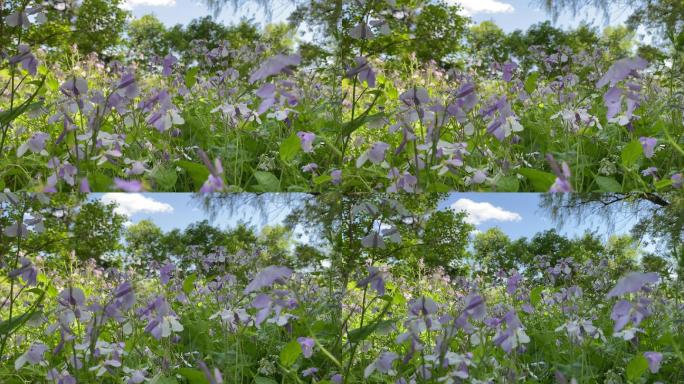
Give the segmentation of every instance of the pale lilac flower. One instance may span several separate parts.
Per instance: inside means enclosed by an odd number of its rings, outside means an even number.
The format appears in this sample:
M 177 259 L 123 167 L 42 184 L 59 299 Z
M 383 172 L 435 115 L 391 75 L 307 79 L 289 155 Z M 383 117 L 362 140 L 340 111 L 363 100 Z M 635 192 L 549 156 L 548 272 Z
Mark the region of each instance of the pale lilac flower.
M 46 345 L 42 343 L 33 343 L 29 348 L 29 350 L 20 356 L 15 362 L 15 370 L 21 369 L 27 362 L 33 365 L 41 363 L 43 360 L 43 356 L 48 349 Z
M 607 295 L 608 298 L 613 297 L 622 296 L 622 295 L 636 292 L 642 289 L 645 285 L 658 282 L 660 278 L 659 274 L 654 272 L 645 273 L 637 272 L 633 272 L 619 279 L 615 287 L 610 290 Z
M 334 384 L 342 384 L 343 382 L 343 377 L 341 374 L 337 373 L 332 376 L 331 375 L 330 381 Z
M 649 158 L 653 157 L 654 153 L 654 149 L 657 143 L 657 139 L 656 138 L 648 137 L 640 137 L 639 140 L 642 146 L 644 154 L 645 157 Z
M 393 375 L 396 373 L 393 369 L 393 362 L 399 358 L 397 354 L 393 352 L 383 352 L 379 357 L 364 370 L 364 378 L 368 379 L 367 378 L 376 370 L 382 373 Z
M 15 27 L 19 26 L 23 28 L 28 28 L 31 24 L 29 20 L 28 16 L 26 12 L 17 10 L 5 17 L 5 21 L 9 27 Z
M 302 171 L 305 172 L 309 173 L 313 173 L 318 169 L 318 165 L 315 163 L 308 163 L 302 167 Z
M 660 369 L 661 363 L 663 356 L 662 354 L 658 352 L 648 351 L 643 354 L 646 359 L 647 360 L 650 372 L 654 374 L 658 372 Z
M 85 176 L 81 180 L 80 186 L 79 189 L 80 193 L 90 193 L 91 191 L 88 180 Z
M 375 73 L 365 57 L 357 57 L 355 59 L 356 67 L 350 70 L 345 75 L 350 78 L 358 74 L 358 81 L 362 82 L 366 81 L 369 87 L 375 87 L 376 83 L 376 77 Z
M 77 97 L 82 95 L 86 95 L 88 91 L 88 84 L 87 80 L 77 76 L 75 76 L 66 81 L 60 88 L 63 93 L 68 96 L 73 97 Z
M 279 73 L 289 67 L 301 65 L 301 58 L 300 54 L 286 55 L 279 54 L 266 60 L 256 71 L 252 73 L 249 79 L 250 84 L 262 79 L 266 78 Z
M 551 154 L 547 154 L 547 159 L 549 162 L 552 169 L 557 177 L 554 183 L 550 188 L 549 192 L 572 192 L 573 190 L 572 186 L 570 182 L 571 173 L 568 165 L 565 161 L 560 168 L 557 163 Z
M 364 287 L 370 284 L 370 287 L 376 291 L 382 297 L 385 293 L 385 285 L 384 278 L 385 280 L 384 272 L 377 267 L 369 266 L 368 271 L 369 275 L 363 279 L 357 282 L 358 287 Z
M 331 171 L 331 175 L 332 179 L 331 181 L 334 185 L 338 185 L 341 183 L 342 171 L 338 169 L 334 169 L 336 170 Z
M 310 153 L 314 151 L 313 150 L 312 144 L 316 137 L 315 133 L 309 132 L 301 131 L 297 133 L 297 135 L 300 140 L 301 149 L 306 153 Z
M 289 268 L 282 266 L 269 266 L 264 269 L 256 275 L 256 276 L 246 287 L 243 292 L 246 294 L 259 290 L 265 287 L 269 287 L 276 283 L 283 283 L 292 275 L 293 271 Z
M 20 259 L 21 267 L 18 268 L 9 272 L 8 276 L 11 278 L 16 278 L 14 277 L 20 276 L 28 286 L 35 285 L 37 281 L 37 271 L 35 267 L 28 258 L 22 257 Z
M 167 77 L 171 75 L 172 73 L 173 67 L 178 61 L 178 60 L 174 55 L 170 54 L 164 57 L 163 62 L 162 76 Z
M 116 177 L 118 178 L 114 178 L 114 183 L 115 187 L 122 190 L 126 192 L 139 192 L 143 191 L 143 183 L 139 180 L 127 180 L 123 179 Z
M 518 64 L 514 62 L 508 62 L 504 63 L 503 70 L 503 80 L 507 82 L 511 81 L 513 76 L 513 72 L 518 68 Z
M 163 285 L 167 285 L 171 278 L 172 274 L 172 273 L 175 269 L 175 265 L 174 264 L 169 262 L 169 263 L 164 264 L 159 270 L 160 280 Z
M 641 171 L 642 176 L 646 177 L 647 176 L 657 177 L 657 171 L 658 171 L 657 167 L 649 167 Z
M 645 69 L 648 66 L 648 62 L 642 58 L 638 56 L 634 58 L 626 58 L 616 61 L 609 69 L 606 73 L 597 83 L 597 87 L 602 87 L 609 83 L 611 87 L 613 87 L 633 73 L 639 70 Z
M 18 55 L 12 56 L 9 60 L 9 64 L 12 65 L 19 63 L 21 63 L 23 69 L 27 70 L 31 75 L 35 75 L 37 72 L 38 61 L 31 51 L 29 46 L 24 44 L 20 44 L 18 48 Z
M 389 147 L 389 144 L 382 142 L 375 142 L 372 146 L 369 152 L 368 157 L 371 162 L 375 164 L 378 164 L 384 161 L 386 152 Z
M 129 72 L 122 75 L 122 76 L 117 86 L 117 90 L 115 94 L 121 97 L 120 99 L 114 102 L 110 103 L 113 106 L 119 106 L 113 104 L 121 104 L 123 98 L 130 99 L 128 100 L 135 98 L 139 93 L 139 89 L 134 74 Z
M 355 39 L 371 39 L 375 37 L 375 35 L 369 26 L 365 22 L 361 22 L 354 27 L 349 33 L 349 36 Z
M 682 174 L 683 173 L 678 173 L 671 176 L 672 183 L 672 187 L 678 189 L 682 188 L 682 186 L 684 183 L 684 178 Z
M 303 372 L 302 370 L 302 376 L 305 377 L 309 377 L 315 375 L 319 370 L 318 368 L 312 367 L 307 369 L 306 368 Z
M 46 143 L 50 136 L 49 134 L 42 132 L 35 132 L 27 141 L 18 147 L 17 152 L 17 157 L 23 156 L 26 151 L 29 150 L 33 153 L 41 153 L 45 149 Z
M 312 338 L 304 337 L 299 337 L 297 340 L 301 347 L 303 356 L 306 358 L 310 358 L 312 356 L 315 343 L 313 339 Z
M 385 247 L 383 238 L 380 233 L 376 231 L 372 231 L 367 235 L 361 239 L 361 243 L 363 247 L 368 248 L 377 248 L 384 249 Z

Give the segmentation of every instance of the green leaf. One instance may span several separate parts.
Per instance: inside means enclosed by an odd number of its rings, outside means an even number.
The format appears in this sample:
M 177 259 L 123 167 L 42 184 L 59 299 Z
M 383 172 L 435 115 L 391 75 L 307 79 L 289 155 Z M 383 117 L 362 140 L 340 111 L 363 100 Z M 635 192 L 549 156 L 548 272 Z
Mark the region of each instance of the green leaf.
M 327 182 L 332 180 L 332 176 L 325 174 L 324 175 L 320 175 L 313 178 L 313 180 L 314 184 L 319 185 Z
M 183 282 L 183 290 L 186 295 L 188 295 L 193 291 L 194 287 L 194 282 L 195 282 L 197 278 L 197 274 L 196 273 L 192 273 L 185 278 Z
M 534 307 L 536 307 L 539 302 L 540 302 L 542 298 L 542 294 L 544 287 L 542 286 L 538 286 L 533 289 L 530 293 L 530 304 Z
M 278 384 L 278 382 L 270 378 L 263 377 L 259 376 L 256 376 L 254 379 L 254 383 L 257 384 Z
M 255 171 L 254 175 L 259 185 L 261 191 L 266 192 L 275 192 L 279 191 L 280 187 L 280 182 L 278 178 L 274 174 L 270 172 L 259 171 Z
M 151 172 L 151 176 L 157 185 L 158 189 L 163 191 L 167 191 L 171 190 L 175 187 L 177 180 L 177 174 L 174 168 L 165 166 L 160 164 L 154 168 Z
M 289 162 L 294 158 L 301 148 L 300 141 L 299 137 L 294 133 L 293 133 L 280 144 L 280 149 L 279 151 L 280 157 L 283 162 Z
M 161 373 L 155 376 L 150 380 L 150 384 L 176 384 L 178 383 L 176 379 L 174 377 L 162 375 Z
M 197 75 L 199 71 L 199 67 L 192 67 L 187 70 L 184 77 L 185 84 L 187 88 L 191 88 L 196 84 L 197 80 Z
M 195 163 L 188 161 L 182 160 L 177 162 L 177 165 L 186 171 L 191 178 L 195 187 L 195 188 L 199 188 L 207 179 L 209 175 L 208 169 L 203 165 Z
M 355 131 L 365 124 L 370 122 L 375 121 L 384 117 L 384 113 L 369 114 L 370 108 L 360 116 L 352 121 L 346 123 L 342 126 L 340 138 L 348 137 L 350 135 Z
M 610 177 L 601 176 L 597 176 L 595 179 L 599 187 L 601 192 L 618 192 L 622 191 L 622 187 L 614 178 Z
M 209 382 L 204 374 L 200 370 L 193 368 L 186 367 L 178 369 L 178 373 L 182 376 L 188 380 L 189 384 L 209 384 Z
M 629 380 L 635 382 L 647 371 L 648 367 L 648 362 L 645 357 L 641 354 L 639 354 L 630 361 L 626 367 L 626 375 Z
M 668 187 L 672 185 L 673 183 L 672 179 L 670 178 L 666 178 L 668 179 L 662 179 L 655 182 L 654 185 L 657 190 L 660 190 Z
M 496 190 L 499 192 L 517 192 L 519 189 L 519 182 L 517 177 L 513 175 L 505 176 L 498 178 L 495 183 Z
M 638 140 L 633 140 L 623 148 L 621 155 L 622 162 L 623 166 L 628 167 L 635 163 L 643 153 L 643 148 L 641 144 Z
M 350 331 L 348 334 L 349 341 L 353 343 L 357 343 L 367 338 L 374 332 L 378 329 L 386 327 L 391 325 L 396 322 L 393 320 L 382 320 Z
M 548 192 L 548 191 L 555 181 L 556 176 L 550 173 L 529 168 L 523 168 L 518 170 L 518 173 L 524 176 L 529 180 L 533 187 L 535 191 L 540 192 Z
M 90 172 L 87 177 L 90 187 L 93 192 L 102 191 L 108 191 L 111 189 L 113 182 L 112 178 L 104 174 L 100 173 L 94 173 Z
M 302 352 L 301 346 L 295 339 L 284 346 L 280 353 L 280 363 L 286 367 L 290 367 L 297 359 Z
M 528 93 L 532 93 L 537 87 L 537 81 L 539 76 L 539 72 L 531 72 L 525 81 L 524 86 L 525 91 Z

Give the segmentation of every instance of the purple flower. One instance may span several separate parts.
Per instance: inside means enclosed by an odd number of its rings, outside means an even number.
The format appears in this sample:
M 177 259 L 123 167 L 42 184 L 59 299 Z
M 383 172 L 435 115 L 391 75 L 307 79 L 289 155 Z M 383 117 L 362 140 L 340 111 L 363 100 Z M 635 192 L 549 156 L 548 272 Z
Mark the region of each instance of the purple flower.
M 62 305 L 67 307 L 74 306 L 82 306 L 85 302 L 85 296 L 82 290 L 79 288 L 70 287 L 65 289 L 59 294 L 58 298 L 58 302 Z
M 139 95 L 139 91 L 135 77 L 133 73 L 126 73 L 122 75 L 117 88 L 116 94 L 122 98 L 132 99 Z M 122 100 L 121 99 L 115 104 L 120 104 Z
M 63 93 L 68 96 L 72 97 L 76 97 L 87 94 L 88 90 L 88 82 L 84 79 L 80 77 L 75 76 L 66 81 L 60 88 Z
M 334 185 L 338 185 L 341 183 L 342 171 L 338 169 L 334 169 L 336 170 L 331 171 L 331 175 L 332 179 L 331 181 Z M 680 177 L 681 179 L 681 174 Z
M 646 177 L 647 176 L 657 177 L 657 171 L 658 171 L 657 167 L 649 167 L 641 171 L 641 174 Z
M 672 184 L 673 188 L 680 189 L 684 183 L 683 177 L 682 173 L 678 173 L 671 176 Z
M 414 87 L 402 93 L 399 97 L 399 99 L 409 106 L 415 106 L 419 105 L 424 104 L 430 101 L 428 94 L 426 89 L 422 87 Z
M 654 374 L 658 372 L 660 369 L 661 362 L 663 357 L 661 353 L 658 352 L 648 351 L 643 354 L 646 359 L 647 360 L 650 372 Z
M 28 17 L 27 13 L 23 11 L 16 11 L 5 17 L 5 21 L 9 27 L 13 27 L 20 26 L 24 28 L 28 28 L 31 24 Z
M 206 194 L 218 191 L 222 191 L 225 187 L 222 175 L 223 174 L 223 170 L 221 162 L 219 158 L 216 158 L 213 164 L 209 159 L 207 155 L 202 149 L 198 150 L 198 154 L 200 158 L 210 172 L 208 178 L 200 189 L 200 193 Z
M 635 71 L 644 69 L 648 66 L 648 62 L 642 58 L 638 56 L 634 58 L 625 58 L 617 61 L 613 64 L 602 78 L 596 84 L 597 87 L 602 87 L 609 83 L 611 87 L 613 87 L 626 78 Z
M 509 62 L 511 61 L 504 63 L 503 72 L 503 80 L 509 83 L 512 79 L 513 72 L 518 68 L 518 65 L 514 62 Z
M 615 322 L 614 327 L 614 332 L 619 332 L 629 322 L 630 318 L 630 314 L 632 307 L 631 303 L 626 300 L 619 300 L 613 307 L 611 314 L 611 319 Z
M 486 306 L 484 300 L 481 295 L 475 294 L 469 294 L 465 299 L 465 307 L 464 312 L 474 320 L 479 320 L 483 319 L 486 314 Z
M 33 365 L 34 364 L 38 364 L 42 362 L 44 353 L 49 349 L 45 344 L 41 343 L 33 343 L 30 347 L 28 351 L 21 355 L 15 362 L 15 370 L 18 370 L 25 365 L 26 361 Z
M 364 378 L 367 378 L 376 370 L 382 373 L 393 373 L 393 362 L 399 358 L 397 354 L 393 352 L 383 352 L 379 357 L 364 370 Z
M 642 146 L 645 157 L 649 158 L 653 157 L 654 153 L 654 149 L 657 143 L 657 139 L 656 138 L 648 137 L 640 137 L 639 140 Z
M 300 140 L 301 149 L 306 153 L 310 153 L 314 151 L 313 150 L 312 144 L 316 137 L 315 133 L 309 132 L 301 131 L 297 133 L 297 135 Z
M 20 275 L 24 281 L 27 285 L 35 285 L 37 281 L 37 271 L 29 259 L 22 257 L 20 259 L 21 267 L 9 272 L 9 277 L 14 278 Z
M 375 231 L 371 231 L 368 235 L 361 239 L 361 243 L 363 247 L 368 248 L 380 248 L 384 250 L 385 246 L 383 238 L 379 232 Z
M 313 352 L 313 348 L 315 344 L 314 340 L 312 338 L 304 337 L 299 337 L 297 340 L 301 347 L 303 356 L 306 358 L 310 358 L 312 356 Z
M 375 37 L 374 33 L 368 25 L 367 23 L 361 22 L 354 27 L 349 33 L 349 36 L 355 39 L 371 39 Z
M 438 308 L 437 304 L 431 299 L 424 296 L 419 298 L 412 301 L 409 306 L 409 311 L 412 315 L 417 316 L 423 315 L 423 316 L 432 314 L 437 312 Z
M 562 163 L 562 169 L 557 163 L 551 154 L 547 154 L 547 159 L 549 162 L 552 169 L 557 177 L 554 183 L 549 190 L 549 192 L 572 192 L 573 190 L 572 186 L 570 182 L 571 173 L 568 164 L 565 162 Z
M 302 167 L 302 171 L 305 172 L 313 173 L 318 169 L 318 165 L 315 163 L 308 163 Z
M 32 75 L 36 75 L 38 62 L 34 55 L 32 54 L 28 45 L 22 44 L 18 47 L 18 54 L 14 56 L 9 59 L 9 64 L 13 65 L 19 63 L 21 63 L 23 69 L 27 71 Z
M 164 57 L 163 62 L 162 76 L 167 77 L 171 75 L 172 73 L 173 67 L 178 61 L 178 60 L 174 55 L 170 54 Z
M 80 186 L 79 189 L 80 193 L 90 193 L 91 191 L 88 180 L 85 176 L 81 180 Z
M 167 285 L 171 278 L 171 274 L 175 269 L 175 265 L 172 263 L 167 263 L 161 267 L 159 271 L 160 279 L 160 280 L 163 285 Z
M 42 152 L 45 148 L 47 139 L 49 139 L 50 135 L 46 133 L 42 132 L 35 132 L 29 139 L 26 143 L 22 144 L 17 150 L 17 157 L 21 157 L 28 149 L 33 153 L 38 153 Z
M 143 183 L 139 180 L 126 180 L 119 178 L 114 178 L 114 183 L 115 187 L 122 190 L 126 192 L 139 192 L 143 191 Z
M 252 73 L 249 79 L 249 83 L 251 84 L 257 81 L 279 73 L 291 66 L 298 66 L 301 62 L 301 58 L 300 54 L 286 55 L 279 54 L 266 60 L 256 71 Z
M 318 368 L 312 367 L 307 369 L 306 368 L 303 372 L 302 370 L 302 376 L 305 377 L 309 377 L 315 375 L 319 370 Z
M 243 292 L 246 294 L 256 291 L 265 287 L 269 287 L 276 283 L 283 283 L 292 275 L 293 271 L 289 268 L 282 266 L 269 266 L 257 274 L 255 278 L 247 285 Z
M 607 295 L 608 298 L 613 297 L 621 296 L 625 294 L 637 292 L 638 291 L 647 284 L 659 282 L 659 274 L 654 272 L 645 273 L 637 272 L 633 272 L 619 279 L 615 287 L 610 290 Z
M 343 377 L 341 374 L 337 373 L 332 376 L 331 375 L 330 381 L 335 384 L 342 384 L 343 382 Z
M 376 77 L 375 73 L 365 57 L 357 57 L 355 59 L 356 67 L 350 70 L 345 75 L 350 78 L 358 74 L 358 81 L 362 82 L 366 81 L 369 87 L 375 87 L 376 83 Z
M 369 266 L 368 269 L 369 276 L 357 282 L 358 287 L 364 287 L 370 284 L 371 288 L 375 290 L 379 294 L 377 295 L 384 296 L 385 292 L 384 273 L 377 267 Z
M 256 95 L 262 99 L 273 99 L 275 95 L 276 87 L 273 83 L 265 83 L 256 91 Z

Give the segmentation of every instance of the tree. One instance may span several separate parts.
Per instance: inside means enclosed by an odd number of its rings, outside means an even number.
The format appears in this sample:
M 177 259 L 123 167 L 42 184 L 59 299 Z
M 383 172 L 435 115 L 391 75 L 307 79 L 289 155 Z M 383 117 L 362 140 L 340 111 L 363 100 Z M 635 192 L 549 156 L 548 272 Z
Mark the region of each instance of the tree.
M 506 40 L 506 35 L 502 29 L 492 21 L 484 21 L 479 24 L 471 26 L 467 35 L 468 47 L 470 54 L 479 59 L 480 67 L 487 67 L 494 62 L 505 62 L 509 57 L 507 46 L 509 46 Z
M 105 256 L 112 255 L 117 251 L 121 249 L 120 241 L 126 217 L 115 212 L 116 204 L 114 203 L 105 204 L 98 200 L 94 200 L 85 203 L 81 205 L 76 216 L 71 229 L 73 234 L 70 246 L 74 250 L 78 260 L 85 261 L 89 259 L 93 259 L 100 265 L 106 265 L 112 261 L 104 259 Z
M 473 243 L 473 257 L 475 262 L 484 267 L 483 273 L 487 276 L 492 276 L 499 271 L 507 271 L 517 266 L 515 255 L 509 255 L 509 249 L 511 245 L 511 240 L 500 228 L 495 227 L 487 230 L 487 231 L 476 234 Z
M 126 253 L 129 258 L 128 262 L 133 265 L 145 269 L 150 266 L 150 261 L 162 262 L 166 257 L 162 244 L 163 233 L 159 227 L 150 220 L 141 220 L 140 222 L 130 225 L 126 230 L 124 236 L 126 244 Z
M 159 57 L 163 57 L 169 53 L 170 45 L 167 36 L 167 30 L 165 26 L 155 15 L 149 14 L 133 20 L 127 26 L 127 32 L 128 37 L 127 44 L 131 50 L 140 53 L 142 57 L 146 58 Z

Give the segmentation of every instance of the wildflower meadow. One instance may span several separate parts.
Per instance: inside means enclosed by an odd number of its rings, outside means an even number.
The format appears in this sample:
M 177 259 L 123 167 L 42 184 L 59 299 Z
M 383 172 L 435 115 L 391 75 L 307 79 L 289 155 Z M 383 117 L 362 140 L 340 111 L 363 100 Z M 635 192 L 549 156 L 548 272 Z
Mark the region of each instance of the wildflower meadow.
M 334 191 L 363 192 L 531 191 L 592 192 L 667 191 L 681 189 L 684 166 L 683 70 L 684 38 L 681 3 L 663 0 L 629 19 L 629 24 L 601 28 L 584 23 L 572 30 L 557 29 L 547 22 L 507 34 L 491 22 L 474 23 L 452 2 L 419 0 L 300 2 L 287 23 L 260 28 L 247 21 L 227 27 L 208 18 L 168 29 L 152 15 L 133 20 L 114 1 L 99 3 L 89 0 L 81 5 L 61 2 L 5 1 L 2 6 L 0 61 L 0 187 L 16 191 L 68 192 L 145 191 L 295 192 Z M 86 29 L 87 15 L 100 18 Z M 649 37 L 634 32 L 645 26 Z
M 423 195 L 419 198 L 372 195 L 329 200 L 327 196 L 302 195 L 279 202 L 289 209 L 280 224 L 255 227 L 239 222 L 225 228 L 204 219 L 166 232 L 159 227 L 169 220 L 144 219 L 125 225 L 125 212 L 132 212 L 131 193 L 76 198 L 72 195 L 18 195 L 7 192 L 1 196 L 2 266 L 0 321 L 0 382 L 9 383 L 408 383 L 678 383 L 684 381 L 684 305 L 682 301 L 682 210 L 664 211 L 650 203 L 639 206 L 632 230 L 619 234 L 597 231 L 568 236 L 551 228 L 513 240 L 502 227 L 475 230 L 484 220 L 507 220 L 486 204 L 461 198 L 445 209 L 443 195 Z M 600 217 L 622 218 L 637 202 L 629 201 L 603 212 Z M 245 195 L 222 196 L 221 206 L 246 204 Z M 141 197 L 148 207 L 165 207 L 152 194 Z M 682 197 L 662 196 L 669 204 L 681 207 Z M 640 233 L 644 224 L 658 222 L 657 228 Z

